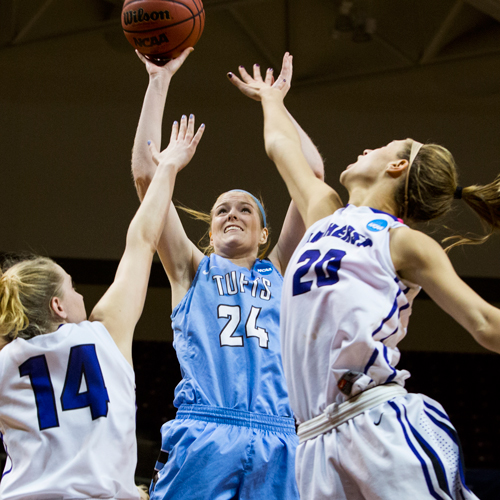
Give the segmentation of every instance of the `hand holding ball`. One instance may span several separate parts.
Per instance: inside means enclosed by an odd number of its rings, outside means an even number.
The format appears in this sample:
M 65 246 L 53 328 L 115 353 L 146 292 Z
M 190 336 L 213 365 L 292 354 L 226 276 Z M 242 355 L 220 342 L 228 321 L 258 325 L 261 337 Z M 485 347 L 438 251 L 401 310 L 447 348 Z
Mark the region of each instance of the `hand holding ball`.
M 125 35 L 131 45 L 147 58 L 160 65 L 164 64 L 169 60 L 181 54 L 184 49 L 194 46 L 198 41 L 203 31 L 205 22 L 205 12 L 201 0 L 125 0 L 122 11 L 122 26 Z

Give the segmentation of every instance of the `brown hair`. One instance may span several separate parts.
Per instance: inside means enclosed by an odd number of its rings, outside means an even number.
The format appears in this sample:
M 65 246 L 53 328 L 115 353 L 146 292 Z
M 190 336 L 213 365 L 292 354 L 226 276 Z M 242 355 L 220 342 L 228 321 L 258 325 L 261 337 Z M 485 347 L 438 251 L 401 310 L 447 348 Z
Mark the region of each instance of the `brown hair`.
M 423 222 L 432 220 L 448 212 L 451 208 L 458 185 L 458 177 L 456 164 L 452 155 L 446 148 L 436 144 L 424 144 L 415 158 L 409 171 L 408 198 L 408 206 L 407 217 L 414 222 Z M 448 251 L 455 246 L 465 244 L 480 244 L 486 241 L 496 229 L 500 229 L 500 174 L 493 182 L 484 186 L 476 185 L 465 187 L 461 190 L 461 198 L 480 218 L 487 227 L 487 233 L 483 236 L 451 236 L 442 241 L 457 240 L 445 249 Z M 400 218 L 404 212 L 404 181 L 399 187 L 396 193 L 396 201 L 398 203 Z M 409 140 L 407 146 L 400 154 L 400 158 L 409 160 L 411 145 Z
M 199 247 L 206 256 L 214 253 L 214 249 L 210 243 L 210 237 L 209 235 L 211 227 L 213 215 L 213 209 L 208 213 L 195 210 L 179 204 L 175 206 L 189 214 L 193 219 L 202 221 L 208 225 L 208 228 L 204 234 L 200 239 L 198 243 Z M 271 242 L 270 238 L 271 228 L 267 223 L 268 235 L 269 235 L 266 243 L 262 245 L 259 245 L 258 258 L 261 259 L 265 257 L 270 247 Z M 262 229 L 264 226 L 264 222 L 262 214 L 258 207 L 256 207 Z M 267 212 L 261 197 L 259 196 L 258 198 L 263 208 L 267 219 Z
M 56 296 L 61 296 L 62 276 L 51 259 L 44 257 L 36 257 L 20 261 L 1 271 L 0 280 L 0 335 L 10 342 L 17 337 L 28 339 L 41 334 L 49 332 L 53 327 L 56 319 L 50 305 L 51 299 Z

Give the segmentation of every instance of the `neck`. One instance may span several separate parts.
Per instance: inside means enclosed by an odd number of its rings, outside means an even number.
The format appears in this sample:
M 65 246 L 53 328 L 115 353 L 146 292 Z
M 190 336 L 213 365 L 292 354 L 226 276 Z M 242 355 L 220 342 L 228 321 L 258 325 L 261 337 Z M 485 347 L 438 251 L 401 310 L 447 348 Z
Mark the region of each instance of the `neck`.
M 388 213 L 395 216 L 398 216 L 398 209 L 394 199 L 393 193 L 388 193 L 387 189 L 371 187 L 367 188 L 363 187 L 357 187 L 349 192 L 349 203 L 358 206 L 365 206 Z
M 256 251 L 251 254 L 238 256 L 232 255 L 227 255 L 221 252 L 216 252 L 216 254 L 229 260 L 234 264 L 240 267 L 244 267 L 250 270 L 253 266 L 257 257 Z

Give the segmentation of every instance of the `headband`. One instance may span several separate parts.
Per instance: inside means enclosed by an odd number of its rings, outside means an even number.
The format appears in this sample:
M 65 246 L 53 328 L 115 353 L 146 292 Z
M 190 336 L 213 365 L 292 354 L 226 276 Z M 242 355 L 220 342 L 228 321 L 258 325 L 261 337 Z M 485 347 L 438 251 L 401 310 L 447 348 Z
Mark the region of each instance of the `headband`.
M 404 219 L 408 218 L 407 217 L 408 205 L 408 188 L 410 175 L 410 171 L 411 167 L 423 144 L 417 141 L 413 141 L 411 147 L 410 155 L 409 160 L 409 165 L 407 171 L 407 175 L 405 183 L 405 197 L 404 206 L 405 204 L 404 213 Z
M 254 200 L 260 211 L 263 219 L 263 226 L 267 228 L 267 224 L 265 212 L 263 207 L 260 201 L 252 194 L 247 191 L 239 189 L 235 189 L 227 192 L 240 192 L 248 195 Z

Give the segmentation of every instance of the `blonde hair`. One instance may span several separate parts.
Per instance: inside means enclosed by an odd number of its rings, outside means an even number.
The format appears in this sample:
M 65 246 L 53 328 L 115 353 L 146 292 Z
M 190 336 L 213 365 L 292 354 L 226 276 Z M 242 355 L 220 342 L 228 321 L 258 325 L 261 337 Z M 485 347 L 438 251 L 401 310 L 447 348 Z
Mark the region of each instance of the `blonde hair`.
M 0 280 L 0 335 L 9 342 L 18 337 L 26 339 L 49 332 L 52 328 L 56 319 L 50 305 L 51 299 L 56 296 L 61 296 L 62 276 L 51 259 L 44 257 L 35 257 L 15 263 L 10 267 L 1 271 Z
M 456 163 L 451 153 L 445 148 L 436 144 L 424 144 L 415 158 L 409 173 L 408 186 L 408 218 L 414 222 L 422 222 L 429 221 L 447 213 L 451 209 L 458 186 L 458 177 Z M 461 188 L 461 198 L 480 218 L 487 228 L 487 233 L 482 236 L 464 236 L 458 235 L 449 237 L 442 241 L 458 240 L 446 248 L 446 252 L 456 246 L 464 244 L 482 244 L 490 237 L 494 230 L 500 229 L 500 174 L 494 181 L 484 186 L 477 185 Z M 402 183 L 396 193 L 396 202 L 398 203 L 400 216 L 404 211 L 404 183 Z M 409 159 L 411 147 L 410 142 L 399 156 L 403 159 Z
M 208 225 L 208 228 L 198 242 L 198 245 L 201 251 L 206 255 L 210 255 L 215 251 L 213 247 L 210 243 L 210 237 L 209 235 L 211 227 L 213 215 L 213 209 L 208 213 L 192 209 L 177 203 L 176 207 L 189 214 L 193 219 L 201 221 Z M 261 259 L 265 257 L 270 247 L 271 242 L 270 237 L 271 229 L 268 223 L 267 225 L 268 233 L 268 238 L 265 244 L 259 245 L 258 258 Z M 260 222 L 261 229 L 264 228 L 264 221 L 263 216 L 259 208 L 256 207 Z M 267 219 L 267 212 L 261 197 L 259 196 L 258 198 L 263 208 Z

